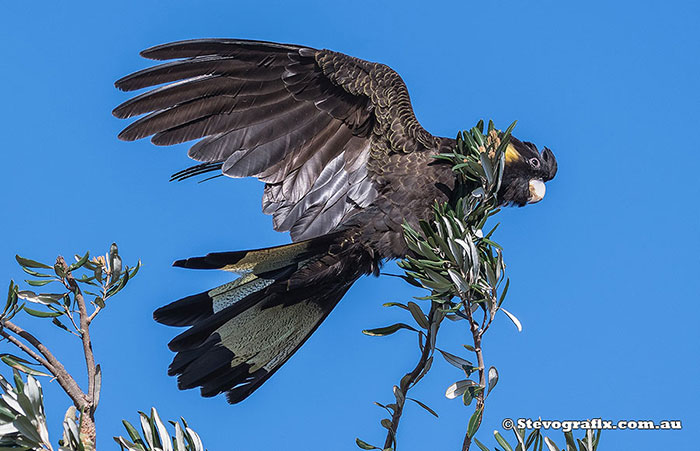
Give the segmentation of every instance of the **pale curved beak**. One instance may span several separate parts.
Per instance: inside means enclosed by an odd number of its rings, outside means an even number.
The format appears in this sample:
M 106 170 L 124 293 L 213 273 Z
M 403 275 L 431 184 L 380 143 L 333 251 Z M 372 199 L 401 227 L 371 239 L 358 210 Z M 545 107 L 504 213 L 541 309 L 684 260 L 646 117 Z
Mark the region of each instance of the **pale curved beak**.
M 544 198 L 546 190 L 545 183 L 540 179 L 533 179 L 529 181 L 529 192 L 530 196 L 527 203 L 536 203 L 540 201 Z

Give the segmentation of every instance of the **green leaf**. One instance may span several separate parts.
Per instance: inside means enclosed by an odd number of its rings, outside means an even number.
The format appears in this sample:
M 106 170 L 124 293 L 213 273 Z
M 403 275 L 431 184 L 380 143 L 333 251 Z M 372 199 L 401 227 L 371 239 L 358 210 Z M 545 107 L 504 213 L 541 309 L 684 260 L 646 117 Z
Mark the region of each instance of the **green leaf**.
M 61 316 L 65 313 L 61 312 L 47 312 L 31 309 L 25 306 L 24 309 L 27 313 L 33 316 L 43 318 L 53 318 Z
M 36 268 L 49 269 L 49 270 L 53 269 L 53 267 L 30 259 L 24 258 L 18 255 L 15 256 L 17 262 L 22 266 L 28 268 Z
M 34 271 L 25 267 L 22 267 L 22 270 L 26 273 L 35 277 L 45 278 L 49 278 L 54 277 L 53 275 L 49 275 Z
M 570 431 L 564 433 L 567 449 L 567 451 L 578 451 L 576 446 L 576 442 L 574 438 L 573 433 Z
M 550 451 L 559 451 L 559 449 L 557 445 L 548 437 L 544 437 L 544 443 L 546 444 Z
M 60 305 L 59 302 L 64 296 L 64 294 L 60 294 L 44 293 L 38 294 L 28 290 L 18 291 L 17 294 L 18 298 L 23 299 L 30 302 L 48 306 L 51 305 Z
M 515 436 L 517 441 L 516 451 L 524 451 L 528 448 L 525 445 L 524 439 L 525 435 L 525 429 L 511 428 L 513 429 L 511 429 Z
M 482 414 L 483 409 L 480 408 L 475 410 L 470 419 L 468 423 L 467 434 L 468 437 L 474 437 L 474 436 L 479 428 L 480 427 Z
M 458 368 L 463 370 L 469 374 L 470 374 L 474 371 L 474 367 L 472 363 L 467 360 L 457 356 L 448 352 L 437 349 L 448 363 Z
M 502 291 L 497 305 L 498 305 L 499 308 L 502 304 L 504 300 L 509 288 L 509 284 L 510 280 L 506 278 L 506 282 L 504 287 Z
M 399 307 L 405 310 L 408 310 L 408 307 L 402 303 L 394 302 L 383 303 L 383 307 Z
M 480 159 L 483 169 L 484 167 L 484 172 L 487 179 L 487 182 L 490 186 L 493 182 L 494 178 L 494 173 L 493 166 L 490 159 L 486 153 L 480 153 Z
M 517 120 L 514 120 L 509 126 L 504 133 L 504 138 L 502 138 L 502 141 L 505 137 L 505 139 L 509 139 L 513 129 L 514 129 L 517 123 Z
M 455 382 L 451 386 L 447 388 L 445 395 L 448 399 L 454 399 L 460 396 L 465 393 L 468 387 L 472 386 L 476 384 L 474 381 L 466 379 L 468 380 L 463 380 Z
M 12 306 L 16 304 L 18 295 L 17 287 L 11 279 L 8 291 L 8 295 L 5 307 L 3 311 L 3 315 L 8 312 Z
M 53 324 L 62 329 L 68 332 L 71 332 L 66 325 L 65 325 L 57 318 L 53 318 L 52 321 Z
M 410 284 L 414 286 L 419 288 L 423 288 L 423 287 L 415 278 L 408 276 L 400 276 L 401 278 Z
M 505 439 L 501 435 L 498 431 L 494 431 L 494 435 L 496 439 L 496 440 L 505 450 L 506 451 L 513 451 L 512 448 Z
M 49 283 L 58 280 L 56 279 L 51 279 L 47 280 L 25 280 L 25 282 L 32 286 L 43 286 Z
M 137 264 L 131 272 L 129 276 L 130 279 L 134 277 L 138 272 L 142 264 L 140 259 L 137 263 Z
M 398 323 L 388 326 L 379 328 L 364 330 L 362 332 L 363 334 L 373 336 L 384 336 L 392 334 L 401 329 L 407 329 L 418 333 L 418 330 L 406 324 L 402 323 Z
M 85 255 L 80 258 L 74 263 L 71 264 L 68 268 L 67 272 L 71 272 L 81 267 L 88 261 L 89 255 L 89 250 Z
M 474 441 L 477 445 L 482 451 L 490 451 L 488 447 L 487 447 L 481 442 L 475 438 L 473 438 Z
M 408 308 L 414 319 L 420 327 L 427 330 L 430 325 L 425 315 L 419 306 L 411 300 L 408 304 Z
M 430 413 L 437 418 L 439 418 L 438 414 L 432 409 L 425 404 L 418 400 L 413 398 L 408 397 L 409 400 L 413 401 L 426 410 Z
M 0 354 L 0 360 L 9 366 L 17 370 L 30 375 L 43 376 L 49 376 L 49 374 L 33 369 L 24 364 L 34 364 L 26 360 L 11 354 Z
M 107 293 L 107 298 L 116 294 L 124 288 L 128 282 L 130 278 L 130 272 L 127 266 L 123 274 L 120 280 L 119 278 L 117 284 L 113 279 L 110 286 L 110 288 Z
M 385 419 L 380 420 L 380 424 L 385 428 L 388 430 L 391 430 L 391 426 L 392 426 L 391 422 L 389 419 L 383 418 Z
M 369 444 L 358 438 L 356 438 L 355 442 L 358 447 L 362 449 L 366 450 L 381 449 L 377 447 Z
M 475 383 L 471 386 L 467 387 L 466 391 L 462 394 L 463 402 L 466 406 L 470 405 L 473 400 L 478 398 L 481 392 L 483 392 L 483 387 Z
M 525 447 L 525 449 L 529 449 L 529 447 L 534 443 L 532 442 L 538 443 L 536 442 L 538 438 L 540 433 L 540 429 L 534 429 L 528 436 L 526 440 Z
M 467 281 L 458 273 L 452 269 L 448 269 L 448 273 L 452 281 L 457 288 L 459 292 L 463 293 L 467 293 L 469 291 L 469 287 Z
M 133 442 L 136 443 L 143 442 L 136 428 L 130 423 L 126 420 L 122 420 L 122 422 L 128 434 Z
M 497 385 L 499 378 L 498 372 L 496 368 L 493 366 L 491 366 L 488 371 L 488 385 L 487 396 L 493 388 Z

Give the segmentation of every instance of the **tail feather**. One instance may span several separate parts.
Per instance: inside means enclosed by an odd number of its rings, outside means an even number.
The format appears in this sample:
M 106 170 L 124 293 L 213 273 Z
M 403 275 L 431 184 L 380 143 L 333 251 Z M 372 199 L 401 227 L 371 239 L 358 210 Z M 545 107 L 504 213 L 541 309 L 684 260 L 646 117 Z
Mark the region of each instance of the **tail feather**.
M 371 271 L 372 263 L 368 256 L 352 243 L 339 239 L 338 235 L 327 235 L 310 240 L 278 247 L 248 251 L 217 253 L 175 262 L 176 266 L 191 268 L 221 269 L 243 274 L 240 278 L 211 290 L 179 300 L 157 310 L 154 314 L 155 319 L 163 324 L 191 327 L 174 338 L 169 344 L 170 349 L 177 352 L 168 370 L 168 375 L 178 375 L 178 388 L 187 389 L 199 386 L 203 396 L 213 396 L 226 391 L 229 403 L 241 402 L 261 385 L 297 351 L 327 316 L 358 277 Z
M 322 251 L 327 247 L 329 239 L 333 239 L 334 235 L 327 235 L 318 239 L 313 239 L 287 245 L 244 251 L 210 253 L 203 257 L 194 257 L 173 262 L 173 266 L 194 269 L 218 269 L 241 274 L 252 272 L 257 274 L 277 270 L 304 260 Z
M 192 325 L 212 315 L 213 314 L 212 305 L 212 298 L 209 291 L 189 296 L 188 296 L 158 309 L 154 313 L 154 318 L 156 321 L 166 325 L 180 327 Z

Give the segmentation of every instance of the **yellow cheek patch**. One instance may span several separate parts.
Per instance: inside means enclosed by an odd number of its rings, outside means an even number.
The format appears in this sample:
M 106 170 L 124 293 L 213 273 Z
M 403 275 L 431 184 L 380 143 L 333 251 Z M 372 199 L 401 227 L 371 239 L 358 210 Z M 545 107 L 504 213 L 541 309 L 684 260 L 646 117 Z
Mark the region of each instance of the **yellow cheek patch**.
M 521 158 L 519 153 L 511 143 L 507 147 L 505 154 L 505 159 L 506 163 L 510 163 L 516 161 Z

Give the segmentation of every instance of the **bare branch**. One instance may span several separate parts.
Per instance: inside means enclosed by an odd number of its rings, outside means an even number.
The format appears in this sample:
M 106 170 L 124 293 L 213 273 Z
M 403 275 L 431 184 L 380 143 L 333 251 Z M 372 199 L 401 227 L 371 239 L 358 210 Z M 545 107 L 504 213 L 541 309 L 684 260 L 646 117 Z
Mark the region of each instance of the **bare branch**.
M 0 336 L 6 339 L 38 362 L 53 375 L 56 376 L 56 369 L 44 358 L 38 354 L 31 348 L 22 342 L 14 336 L 2 329 L 0 329 Z
M 44 357 L 45 361 L 49 366 L 44 365 L 42 361 L 38 360 L 44 367 L 52 373 L 78 409 L 84 409 L 88 404 L 87 396 L 83 393 L 77 383 L 64 367 L 61 362 L 57 360 L 44 344 L 42 343 L 34 336 L 8 320 L 3 320 L 3 327 L 9 330 L 22 338 L 28 342 Z M 4 329 L 1 333 L 9 335 Z M 26 352 L 24 346 L 19 348 Z M 17 345 L 15 341 L 10 340 L 13 344 Z M 30 354 L 35 359 L 34 355 Z

